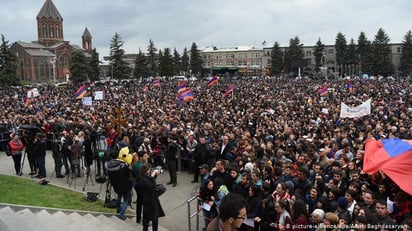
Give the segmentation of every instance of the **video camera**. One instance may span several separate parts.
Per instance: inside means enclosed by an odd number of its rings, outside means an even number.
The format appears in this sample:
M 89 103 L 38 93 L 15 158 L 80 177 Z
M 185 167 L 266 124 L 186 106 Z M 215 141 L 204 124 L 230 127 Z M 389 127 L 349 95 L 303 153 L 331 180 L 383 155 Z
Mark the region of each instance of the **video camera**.
M 151 176 L 155 176 L 163 173 L 164 171 L 161 166 L 156 166 L 155 168 L 151 168 L 150 173 Z

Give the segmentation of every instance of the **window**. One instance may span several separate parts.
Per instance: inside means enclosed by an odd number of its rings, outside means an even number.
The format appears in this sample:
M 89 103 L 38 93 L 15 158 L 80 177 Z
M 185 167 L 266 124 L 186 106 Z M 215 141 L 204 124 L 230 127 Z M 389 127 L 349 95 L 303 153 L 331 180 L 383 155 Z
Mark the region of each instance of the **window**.
M 309 51 L 306 51 L 306 56 L 311 56 L 311 53 L 313 52 Z
M 331 48 L 328 52 L 329 54 L 333 54 L 334 52 Z
M 397 52 L 400 53 L 401 53 L 401 47 L 397 47 Z

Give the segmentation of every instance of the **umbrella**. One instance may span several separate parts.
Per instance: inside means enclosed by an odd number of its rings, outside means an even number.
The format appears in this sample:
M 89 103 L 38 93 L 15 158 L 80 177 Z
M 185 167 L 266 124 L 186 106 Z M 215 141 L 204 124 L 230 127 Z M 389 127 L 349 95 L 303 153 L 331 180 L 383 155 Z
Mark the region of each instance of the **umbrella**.
M 19 126 L 19 129 L 22 130 L 27 130 L 33 133 L 36 133 L 41 132 L 39 133 L 44 133 L 44 132 L 39 126 L 28 124 L 23 124 Z

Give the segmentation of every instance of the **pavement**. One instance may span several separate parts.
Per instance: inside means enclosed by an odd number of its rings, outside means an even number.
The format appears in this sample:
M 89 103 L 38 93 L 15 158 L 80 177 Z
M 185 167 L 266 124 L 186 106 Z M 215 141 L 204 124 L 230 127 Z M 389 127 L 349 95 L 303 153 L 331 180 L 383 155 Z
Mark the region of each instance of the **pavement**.
M 193 179 L 193 175 L 185 171 L 183 171 L 178 173 L 177 187 L 173 187 L 167 184 L 167 190 L 160 198 L 161 204 L 166 214 L 166 216 L 159 219 L 159 226 L 171 231 L 192 230 L 197 230 L 197 218 L 196 214 L 197 202 L 196 200 L 188 204 L 187 200 L 190 200 L 198 189 L 200 183 L 190 183 Z M 46 159 L 46 169 L 47 179 L 51 185 L 55 185 L 87 194 L 85 192 L 98 192 L 100 199 L 105 199 L 106 184 L 100 184 L 95 182 L 94 165 L 92 165 L 92 177 L 90 177 L 88 182 L 85 183 L 86 179 L 82 172 L 82 177 L 72 179 L 71 181 L 68 177 L 62 178 L 57 178 L 53 171 L 54 171 L 54 163 L 51 152 L 47 150 Z M 13 160 L 2 151 L 0 154 L 0 173 L 7 175 L 15 175 Z M 24 163 L 21 177 L 36 180 L 29 175 L 30 171 L 28 165 L 26 156 Z M 157 177 L 157 183 L 167 183 L 169 180 L 169 173 L 166 171 Z M 200 224 L 199 222 L 200 231 L 204 225 L 202 216 L 199 218 Z M 133 201 L 136 199 L 134 192 Z M 189 215 L 190 219 L 190 230 L 189 227 Z M 132 205 L 134 209 L 135 204 Z

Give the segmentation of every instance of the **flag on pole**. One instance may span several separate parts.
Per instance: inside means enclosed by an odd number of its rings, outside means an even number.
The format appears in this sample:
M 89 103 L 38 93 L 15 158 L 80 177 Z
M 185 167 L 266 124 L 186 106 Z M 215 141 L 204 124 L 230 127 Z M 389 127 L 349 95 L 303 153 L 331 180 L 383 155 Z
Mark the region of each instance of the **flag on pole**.
M 235 85 L 234 84 L 230 84 L 228 88 L 223 95 L 223 97 L 227 97 L 229 94 L 233 92 Z
M 366 141 L 363 169 L 364 172 L 371 174 L 375 173 L 380 170 L 381 171 L 390 178 L 403 190 L 412 196 L 412 185 L 410 181 L 412 174 L 411 168 L 412 164 L 412 140 L 404 140 L 396 138 L 389 138 L 391 139 L 375 140 L 370 140 Z
M 188 89 L 184 91 L 179 94 L 179 100 L 186 101 L 188 101 L 194 98 L 192 89 Z
M 33 98 L 27 98 L 24 103 L 24 107 L 28 107 L 35 99 Z
M 160 79 L 155 79 L 153 82 L 153 86 L 158 87 L 162 86 L 160 84 Z
M 353 92 L 353 86 L 352 81 L 348 81 L 347 86 L 349 92 Z
M 218 78 L 216 75 L 214 76 L 208 81 L 207 86 L 208 87 L 210 87 L 216 85 L 218 82 Z
M 180 83 L 179 83 L 176 88 L 178 93 L 179 92 L 186 90 L 187 83 L 188 82 L 184 81 Z
M 74 97 L 77 99 L 81 99 L 82 98 L 86 95 L 87 91 L 87 88 L 85 84 L 81 86 L 80 86 L 78 90 L 74 93 Z
M 318 92 L 320 96 L 324 96 L 328 94 L 329 92 L 329 87 L 328 86 L 324 86 L 323 88 L 317 90 L 317 94 Z

